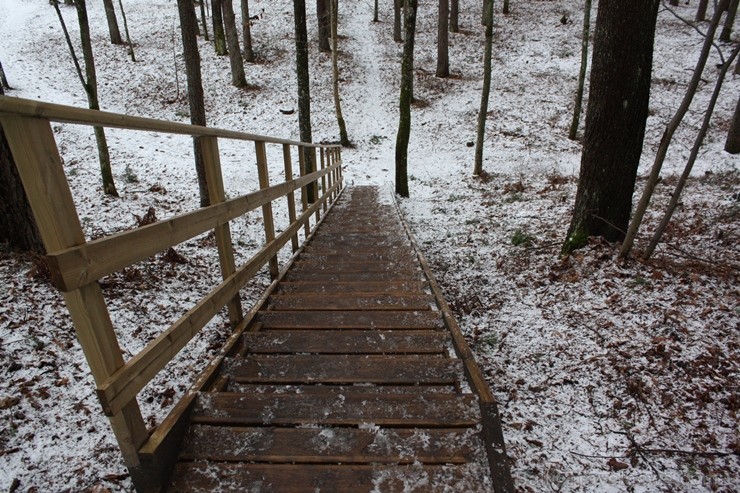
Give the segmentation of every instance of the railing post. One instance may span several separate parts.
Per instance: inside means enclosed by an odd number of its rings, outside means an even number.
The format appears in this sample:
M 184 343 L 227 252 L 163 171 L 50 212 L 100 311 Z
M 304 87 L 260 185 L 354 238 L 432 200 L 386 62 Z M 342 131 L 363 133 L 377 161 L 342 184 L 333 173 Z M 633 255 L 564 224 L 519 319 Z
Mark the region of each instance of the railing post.
M 293 177 L 291 153 L 289 144 L 283 144 L 283 151 L 285 170 L 285 177 L 286 181 L 291 181 Z M 289 218 L 289 223 L 293 224 L 296 220 L 295 193 L 292 191 L 287 193 L 287 202 Z M 299 249 L 298 235 L 296 234 L 291 237 L 292 249 L 294 253 Z
M 325 154 L 325 150 L 322 146 L 320 149 L 320 159 L 321 163 L 320 163 L 322 172 L 326 168 Z M 326 177 L 325 175 L 321 177 L 321 196 L 323 197 L 326 192 Z M 327 209 L 327 201 L 323 201 L 323 209 L 325 213 Z
M 318 180 L 315 180 L 311 185 L 313 192 L 314 202 L 319 200 L 320 197 L 318 192 L 319 184 Z M 314 165 L 314 169 L 317 170 L 319 169 L 317 157 L 316 146 L 311 148 L 312 157 Z M 322 208 L 318 207 L 315 212 L 315 218 L 317 225 L 321 217 L 321 209 Z
M 211 204 L 216 204 L 225 201 L 225 195 L 217 137 L 200 137 L 207 185 Z M 223 280 L 235 272 L 235 263 L 229 223 L 215 227 L 214 232 L 217 244 L 220 266 Z M 228 304 L 228 314 L 231 327 L 236 327 L 243 319 L 242 307 L 238 293 Z
M 306 175 L 305 149 L 298 145 L 298 149 L 300 173 L 301 177 Z M 311 183 L 301 188 L 301 192 L 302 212 L 305 212 L 308 208 L 308 199 L 307 197 L 308 189 L 311 185 Z M 310 234 L 310 217 L 307 217 L 304 226 L 304 230 L 306 239 Z
M 5 116 L 0 119 L 47 252 L 54 252 L 85 243 L 85 239 L 67 181 L 51 127 L 49 121 L 44 119 Z M 76 330 L 78 339 L 89 365 L 96 384 L 102 383 L 124 364 L 121 352 L 99 283 L 90 283 L 80 289 L 63 293 Z M 119 412 L 109 417 L 125 462 L 137 487 L 145 487 L 138 450 L 149 437 L 135 398 Z
M 261 189 L 269 188 L 269 179 L 268 166 L 266 152 L 266 146 L 264 141 L 255 141 L 255 149 L 257 162 L 259 185 Z M 266 242 L 269 243 L 275 239 L 274 221 L 271 202 L 262 206 L 264 227 L 265 231 Z M 274 280 L 278 277 L 279 271 L 277 255 L 269 259 L 269 267 L 271 279 Z
M 332 158 L 333 148 L 328 148 L 326 152 L 326 166 L 331 168 L 332 162 Z M 330 171 L 327 176 L 327 187 L 331 190 L 333 183 L 333 171 Z M 331 192 L 329 199 L 330 203 L 332 201 L 335 195 L 335 192 Z

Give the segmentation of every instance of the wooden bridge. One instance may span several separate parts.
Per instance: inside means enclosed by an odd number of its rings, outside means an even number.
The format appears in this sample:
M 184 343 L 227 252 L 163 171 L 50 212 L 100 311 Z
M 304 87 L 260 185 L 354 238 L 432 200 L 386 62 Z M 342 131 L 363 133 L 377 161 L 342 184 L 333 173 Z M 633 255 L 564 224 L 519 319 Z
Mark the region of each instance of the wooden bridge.
M 137 491 L 167 491 L 358 492 L 513 491 L 495 401 L 429 269 L 390 195 L 385 198 L 373 187 L 343 188 L 340 148 L 0 97 L 0 118 L 45 244 L 54 281 L 64 295 L 95 380 L 103 410 L 109 417 Z M 51 121 L 185 134 L 201 138 L 212 205 L 147 226 L 88 242 L 84 238 L 50 125 Z M 97 279 L 209 230 L 215 230 L 223 281 L 136 356 L 124 362 Z M 182 399 L 151 435 L 146 432 L 136 398 L 138 393 L 194 335 L 226 305 L 234 331 L 217 358 L 211 362 Z M 259 190 L 225 201 L 217 139 L 252 141 L 259 175 Z M 260 207 L 266 232 L 264 247 L 243 265 L 236 267 L 228 222 Z M 253 309 L 243 312 L 238 290 L 266 264 L 274 281 Z M 266 145 L 282 145 L 286 181 L 270 187 Z M 287 198 L 290 224 L 277 236 L 273 225 L 272 202 Z M 277 254 L 283 248 L 291 248 L 292 258 L 280 268 Z M 301 174 L 293 178 L 291 149 L 297 150 Z M 312 160 L 320 165 L 315 172 L 306 164 Z

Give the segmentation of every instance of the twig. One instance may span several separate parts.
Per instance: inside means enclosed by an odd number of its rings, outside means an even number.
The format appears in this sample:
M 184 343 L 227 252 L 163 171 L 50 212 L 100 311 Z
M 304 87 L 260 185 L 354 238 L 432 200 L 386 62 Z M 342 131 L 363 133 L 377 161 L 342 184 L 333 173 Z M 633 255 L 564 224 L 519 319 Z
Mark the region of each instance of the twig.
M 640 451 L 647 453 L 659 454 L 678 455 L 682 455 L 704 457 L 717 457 L 740 456 L 740 451 L 732 451 L 728 452 L 724 451 L 701 451 L 693 450 L 671 449 L 649 449 L 641 448 Z
M 583 454 L 578 452 L 572 451 L 569 452 L 572 454 L 581 457 L 585 458 L 596 459 L 629 458 L 630 458 L 630 455 L 618 455 L 620 456 L 610 455 L 606 456 L 602 455 L 593 455 Z
M 679 15 L 663 0 L 663 8 L 679 20 L 696 31 L 699 35 L 706 38 L 706 33 L 703 33 L 696 25 L 685 19 Z M 723 65 L 725 61 L 720 47 L 715 43 L 717 42 L 712 42 L 712 46 L 714 47 L 718 54 Z M 717 8 L 717 6 L 714 7 Z

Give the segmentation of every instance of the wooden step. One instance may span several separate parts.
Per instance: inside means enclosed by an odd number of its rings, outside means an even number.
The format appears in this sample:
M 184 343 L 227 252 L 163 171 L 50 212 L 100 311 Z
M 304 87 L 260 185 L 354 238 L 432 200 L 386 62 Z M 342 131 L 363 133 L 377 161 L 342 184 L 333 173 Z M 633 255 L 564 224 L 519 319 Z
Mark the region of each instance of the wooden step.
M 308 384 L 289 385 L 281 384 L 276 385 L 264 384 L 248 384 L 229 381 L 221 391 L 248 394 L 323 394 L 328 390 L 343 394 L 351 393 L 372 394 L 386 394 L 390 393 L 405 394 L 438 393 L 460 393 L 456 385 L 390 385 L 364 384 L 342 385 Z
M 397 294 L 420 295 L 427 294 L 428 284 L 426 281 L 348 281 L 340 282 L 306 281 L 286 281 L 280 283 L 275 292 L 276 294 L 297 293 L 316 293 L 337 294 L 341 293 L 350 294 Z
M 191 419 L 193 423 L 238 426 L 304 426 L 308 425 L 357 426 L 370 423 L 375 425 L 393 427 L 433 427 L 440 428 L 476 426 L 480 419 L 477 397 L 471 394 L 410 394 L 392 393 L 386 394 L 342 393 L 330 388 L 323 393 L 301 395 L 295 394 L 246 394 L 222 392 L 218 393 L 201 393 L 197 396 Z
M 375 282 L 382 281 L 389 282 L 420 281 L 424 281 L 423 271 L 419 270 L 407 270 L 402 272 L 394 271 L 368 272 L 344 272 L 340 270 L 328 271 L 290 270 L 284 278 L 289 282 L 300 281 L 341 282 Z
M 371 426 L 363 429 L 340 427 L 299 428 L 251 427 L 226 427 L 198 425 L 190 429 L 180 460 L 187 461 L 197 460 L 290 463 L 412 464 L 416 462 L 424 464 L 462 464 L 469 461 L 476 438 L 474 429 L 467 428 L 439 429 L 390 429 Z
M 291 294 L 274 295 L 269 298 L 268 305 L 272 310 L 288 310 L 301 311 L 312 310 L 353 311 L 360 310 L 364 311 L 383 310 L 415 310 L 419 311 L 430 310 L 434 302 L 434 298 L 430 295 L 417 295 L 353 294 L 330 295 L 324 294 Z
M 386 260 L 354 260 L 350 257 L 337 262 L 320 260 L 304 260 L 300 259 L 295 262 L 292 270 L 296 272 L 300 271 L 313 270 L 317 272 L 330 272 L 339 271 L 343 273 L 356 272 L 387 272 L 414 273 L 418 271 L 418 267 L 414 264 L 404 261 L 394 262 Z
M 314 311 L 310 312 L 294 311 L 264 311 L 258 313 L 256 320 L 262 323 L 263 329 L 357 329 L 376 330 L 380 329 L 413 330 L 443 329 L 444 327 L 440 313 L 433 311 L 379 311 L 369 312 L 347 311 Z
M 348 260 L 353 261 L 375 261 L 404 262 L 417 262 L 417 258 L 415 254 L 399 250 L 398 251 L 378 252 L 353 252 L 349 250 L 345 253 L 331 253 L 309 252 L 300 253 L 300 261 L 312 261 L 339 264 Z
M 245 383 L 295 384 L 314 383 L 343 384 L 366 383 L 402 385 L 417 384 L 453 384 L 464 379 L 462 361 L 433 355 L 421 356 L 349 355 L 251 355 L 244 358 L 225 358 L 222 367 L 222 374 L 234 381 Z
M 314 331 L 266 331 L 243 333 L 241 341 L 241 352 L 264 354 L 295 353 L 340 354 L 444 354 L 451 343 L 449 335 L 439 331 L 356 331 L 316 330 Z

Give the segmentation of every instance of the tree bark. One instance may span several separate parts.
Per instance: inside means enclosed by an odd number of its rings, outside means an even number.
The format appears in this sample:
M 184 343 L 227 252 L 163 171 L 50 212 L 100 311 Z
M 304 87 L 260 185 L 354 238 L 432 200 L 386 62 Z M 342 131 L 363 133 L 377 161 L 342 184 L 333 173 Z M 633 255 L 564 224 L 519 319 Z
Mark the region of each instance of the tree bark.
M 736 154 L 740 153 L 740 97 L 736 106 L 736 107 L 725 145 L 725 151 L 731 154 Z
M 15 163 L 2 127 L 0 125 L 0 243 L 8 243 L 12 248 L 24 251 L 32 251 L 43 254 L 44 248 L 32 211 L 15 165 Z M 0 84 L 0 95 L 4 95 L 4 88 Z
M 732 0 L 728 8 L 725 23 L 720 35 L 720 41 L 726 42 L 730 43 L 735 18 L 740 0 Z
M 8 81 L 1 62 L 0 63 L 0 88 L 8 89 L 12 89 L 8 82 Z
M 449 30 L 454 33 L 459 33 L 459 0 L 451 0 L 450 5 L 450 21 Z
M 374 9 L 373 22 L 379 22 L 379 0 L 375 0 L 374 5 Z M 332 1 L 334 0 L 329 0 Z
M 209 36 L 207 24 L 206 9 L 206 0 L 200 0 L 199 6 L 200 6 L 201 19 L 201 23 L 203 28 L 203 33 L 205 41 L 210 41 Z
M 394 0 L 394 15 L 393 34 L 393 38 L 395 42 L 402 42 L 401 17 L 401 4 L 402 0 Z
M 316 0 L 316 4 L 318 24 L 318 31 L 319 51 L 324 52 L 329 52 L 331 48 L 329 40 L 330 28 L 329 11 L 327 2 L 331 0 Z
M 708 0 L 699 0 L 697 11 L 695 18 L 695 21 L 698 22 L 704 21 L 706 17 L 706 13 L 708 5 Z
M 503 0 L 502 14 L 507 15 L 510 13 L 509 4 L 509 0 Z
M 296 55 L 296 69 L 298 92 L 298 112 L 300 140 L 308 143 L 312 142 L 311 114 L 310 103 L 310 86 L 306 16 L 305 0 L 293 0 L 294 10 Z M 312 148 L 303 148 L 306 174 L 315 171 L 314 160 L 314 154 Z M 315 187 L 307 187 L 307 201 L 312 204 L 316 199 L 316 192 Z
M 654 38 L 659 0 L 600 0 L 597 14 L 589 98 L 579 181 L 573 216 L 562 251 L 564 255 L 585 245 L 590 236 L 601 236 L 610 241 L 617 241 L 623 238 L 628 225 L 638 165 L 642 149 L 649 100 Z
M 584 13 L 584 19 L 582 37 L 582 43 L 581 64 L 579 73 L 578 86 L 575 101 L 575 105 L 573 118 L 569 132 L 569 140 L 576 140 L 580 119 L 585 81 L 585 77 L 587 69 L 590 25 L 590 17 L 592 0 L 585 0 Z
M 108 25 L 110 38 L 112 44 L 123 44 L 119 28 L 117 21 L 114 7 L 113 0 L 103 0 L 104 8 Z
M 228 46 L 232 83 L 234 86 L 243 88 L 247 86 L 247 81 L 245 76 L 244 65 L 241 53 L 233 6 L 233 0 L 221 0 L 223 12 L 223 16 L 226 38 Z
M 335 109 L 340 135 L 340 142 L 342 146 L 350 146 L 351 143 L 348 137 L 346 126 L 341 107 L 341 101 L 339 91 L 338 49 L 338 0 L 329 0 L 330 4 L 330 12 L 332 47 L 332 76 L 333 96 L 335 105 Z
M 410 108 L 413 96 L 412 88 L 415 32 L 418 0 L 407 0 L 406 10 L 404 18 L 404 29 L 405 35 L 401 71 L 401 83 L 399 108 L 400 112 L 399 127 L 397 135 L 395 154 L 395 192 L 402 197 L 409 197 L 408 178 L 408 148 L 411 126 L 411 113 Z
M 119 0 L 119 6 L 121 10 L 121 13 L 124 24 L 124 27 L 126 35 L 127 43 L 129 50 L 129 54 L 131 58 L 132 62 L 136 62 L 136 58 L 135 55 L 132 41 L 130 35 L 126 16 L 122 1 L 123 0 Z
M 477 176 L 481 175 L 483 171 L 483 152 L 485 129 L 491 84 L 492 56 L 493 22 L 493 0 L 487 0 L 486 5 L 486 15 L 484 21 L 486 26 L 485 35 L 484 62 L 484 76 L 480 108 L 478 117 L 475 156 L 475 160 L 473 174 Z
M 242 30 L 244 49 L 244 62 L 252 63 L 255 61 L 255 57 L 253 49 L 251 31 L 251 21 L 249 11 L 249 0 L 241 0 L 242 24 Z
M 201 76 L 200 59 L 197 42 L 197 36 L 198 26 L 194 6 L 191 0 L 177 0 L 180 21 L 187 80 L 188 98 L 191 124 L 196 125 L 206 126 L 206 121 L 203 90 Z M 201 143 L 198 137 L 193 138 L 194 146 L 194 158 L 199 187 L 200 202 L 201 208 L 210 205 Z
M 218 56 L 223 56 L 227 55 L 227 48 L 223 21 L 221 0 L 212 0 L 211 3 L 213 31 L 215 51 Z M 196 28 L 197 30 L 197 23 Z
M 449 76 L 449 0 L 439 0 L 438 17 L 438 34 L 437 61 L 436 76 L 444 78 Z
M 664 131 L 651 171 L 629 227 L 627 231 L 619 253 L 619 258 L 624 258 L 629 254 L 655 188 L 659 180 L 660 172 L 673 136 L 688 110 L 695 95 L 710 52 L 719 23 L 727 4 L 728 0 L 722 0 L 718 5 L 706 34 L 702 49 L 693 74 L 681 104 Z

